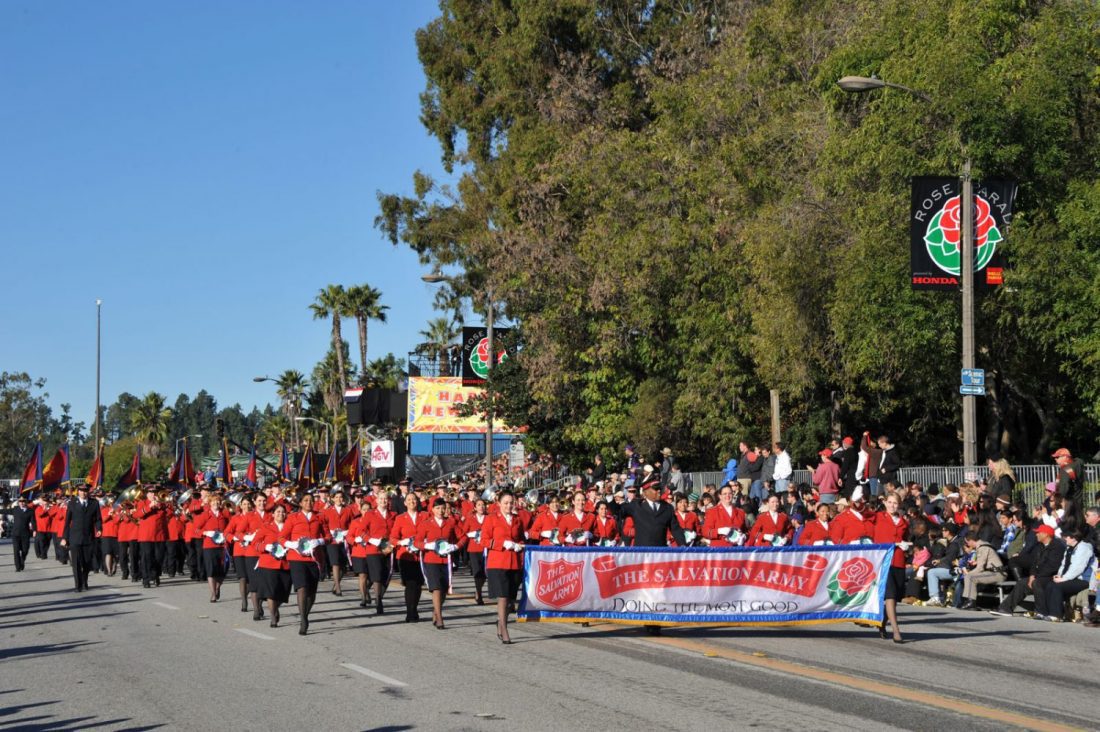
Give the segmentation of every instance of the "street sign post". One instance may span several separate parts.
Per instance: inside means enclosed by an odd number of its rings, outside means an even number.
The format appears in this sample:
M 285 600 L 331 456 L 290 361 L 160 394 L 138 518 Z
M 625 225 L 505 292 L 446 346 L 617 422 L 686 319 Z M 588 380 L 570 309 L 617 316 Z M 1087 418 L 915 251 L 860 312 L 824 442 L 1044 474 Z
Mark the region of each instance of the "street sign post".
M 959 392 L 961 395 L 978 396 L 985 396 L 986 394 L 985 386 L 960 385 Z
M 985 383 L 985 373 L 983 369 L 962 369 L 961 374 L 961 385 L 975 387 L 979 386 L 984 387 Z M 965 394 L 969 392 L 961 392 Z

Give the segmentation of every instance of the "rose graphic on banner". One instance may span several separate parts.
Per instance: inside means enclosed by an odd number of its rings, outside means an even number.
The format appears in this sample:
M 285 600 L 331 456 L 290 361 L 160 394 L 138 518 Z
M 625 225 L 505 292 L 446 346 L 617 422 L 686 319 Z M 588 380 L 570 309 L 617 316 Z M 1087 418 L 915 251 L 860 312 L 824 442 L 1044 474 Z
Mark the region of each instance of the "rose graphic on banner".
M 489 347 L 488 338 L 486 337 L 480 340 L 475 349 L 472 350 L 469 361 L 471 367 L 477 376 L 484 379 L 488 377 L 489 373 Z M 501 363 L 507 359 L 508 355 L 505 350 L 500 350 L 497 355 L 497 364 Z
M 955 196 L 947 200 L 944 206 L 929 222 L 924 238 L 929 255 L 938 267 L 949 274 L 959 275 L 961 267 L 961 213 L 960 196 Z M 979 271 L 987 265 L 994 255 L 998 244 L 1003 238 L 992 215 L 990 203 L 980 196 L 975 195 L 974 202 L 975 237 L 974 270 Z
M 831 578 L 827 586 L 830 599 L 838 605 L 845 606 L 852 604 L 862 604 L 866 599 L 867 594 L 874 585 L 877 575 L 874 565 L 864 557 L 856 557 L 846 561 Z

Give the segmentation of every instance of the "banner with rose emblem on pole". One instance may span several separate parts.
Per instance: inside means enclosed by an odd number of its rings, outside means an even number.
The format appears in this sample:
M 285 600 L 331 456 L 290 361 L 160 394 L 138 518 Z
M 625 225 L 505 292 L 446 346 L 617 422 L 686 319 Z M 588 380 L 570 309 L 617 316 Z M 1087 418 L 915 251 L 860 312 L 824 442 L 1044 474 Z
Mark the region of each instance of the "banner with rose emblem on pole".
M 912 178 L 910 230 L 911 268 L 911 287 L 915 290 L 940 290 L 951 291 L 960 289 L 961 255 L 961 181 L 954 177 L 921 176 Z M 984 182 L 974 181 L 974 281 L 977 288 L 1003 285 L 1004 264 L 1001 251 L 1012 216 L 1017 187 L 1014 181 L 993 180 Z
M 462 367 L 461 374 L 463 386 L 484 386 L 489 372 L 490 360 L 488 349 L 487 327 L 464 326 L 462 336 Z M 511 332 L 510 328 L 494 327 L 494 349 L 496 356 L 493 366 L 500 364 L 512 355 L 504 346 Z
M 894 545 L 842 545 L 838 546 L 737 548 L 575 547 L 528 547 L 525 551 L 524 599 L 518 615 L 522 620 L 572 622 L 598 620 L 632 624 L 661 625 L 697 624 L 712 625 L 788 625 L 859 621 L 882 623 L 885 585 Z

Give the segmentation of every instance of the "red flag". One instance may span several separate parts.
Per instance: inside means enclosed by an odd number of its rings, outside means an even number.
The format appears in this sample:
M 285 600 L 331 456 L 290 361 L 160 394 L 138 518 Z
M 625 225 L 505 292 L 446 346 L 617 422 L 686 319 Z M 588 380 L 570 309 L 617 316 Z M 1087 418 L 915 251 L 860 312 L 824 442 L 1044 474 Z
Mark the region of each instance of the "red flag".
M 124 489 L 141 482 L 142 478 L 141 473 L 141 449 L 138 445 L 135 449 L 135 453 L 129 470 L 120 477 L 116 485 L 117 489 Z
M 183 439 L 183 448 L 178 454 L 168 478 L 169 483 L 185 485 L 189 487 L 194 487 L 197 483 L 193 464 L 191 458 L 188 445 L 187 440 Z
M 90 467 L 87 475 L 84 482 L 93 489 L 102 487 L 104 468 L 104 441 L 102 439 L 95 459 Z
M 63 443 L 48 464 L 44 467 L 42 475 L 42 486 L 44 490 L 52 490 L 70 482 L 69 457 L 69 443 Z
M 34 491 L 41 486 L 43 473 L 41 442 L 38 442 L 23 472 L 20 484 L 20 491 L 26 493 Z
M 253 443 L 251 450 L 250 460 L 246 471 L 245 482 L 249 487 L 255 488 L 257 484 L 257 462 L 256 457 L 255 446 Z
M 355 484 L 360 482 L 361 460 L 360 447 L 356 443 L 339 461 L 336 467 L 336 477 L 338 481 L 346 481 Z

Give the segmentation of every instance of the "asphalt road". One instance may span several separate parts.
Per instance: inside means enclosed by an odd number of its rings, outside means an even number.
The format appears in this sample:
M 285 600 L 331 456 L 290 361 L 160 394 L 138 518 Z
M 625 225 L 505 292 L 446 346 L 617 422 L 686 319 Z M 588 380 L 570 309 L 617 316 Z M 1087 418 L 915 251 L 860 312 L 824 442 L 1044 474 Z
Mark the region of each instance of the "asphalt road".
M 91 575 L 91 592 L 76 595 L 68 567 L 31 558 L 26 572 L 14 573 L 8 542 L 0 543 L 0 731 L 101 729 L 276 730 L 670 730 L 732 729 L 797 730 L 965 729 L 970 730 L 1100 728 L 1096 708 L 1100 630 L 945 609 L 902 609 L 903 646 L 879 639 L 875 631 L 847 624 L 800 629 L 673 629 L 654 639 L 635 629 L 612 625 L 520 624 L 513 627 L 513 646 L 501 646 L 495 637 L 493 609 L 472 603 L 470 578 L 456 575 L 456 594 L 445 608 L 448 630 L 403 622 L 400 586 L 391 587 L 390 613 L 380 617 L 359 608 L 351 581 L 340 599 L 323 583 L 307 637 L 297 635 L 296 610 L 284 607 L 282 627 L 274 629 L 240 611 L 234 583 L 224 585 L 221 602 L 211 605 L 205 585 L 175 579 L 149 591 L 117 578 Z

